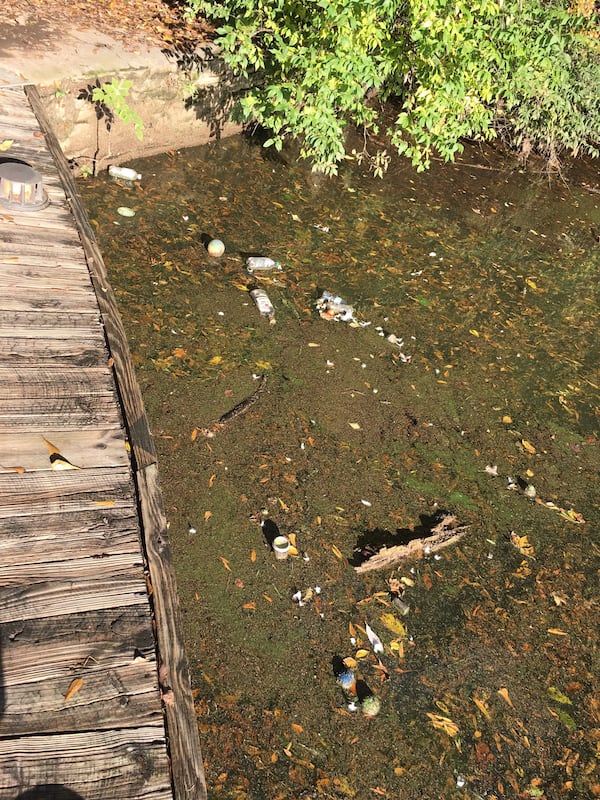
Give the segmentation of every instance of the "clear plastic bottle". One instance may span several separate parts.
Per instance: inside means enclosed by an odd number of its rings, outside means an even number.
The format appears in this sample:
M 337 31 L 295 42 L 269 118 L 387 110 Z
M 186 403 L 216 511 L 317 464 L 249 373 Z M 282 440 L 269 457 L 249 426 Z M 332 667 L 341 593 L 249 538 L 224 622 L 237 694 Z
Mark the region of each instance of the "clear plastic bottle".
M 251 274 L 260 271 L 267 271 L 273 269 L 281 270 L 282 268 L 280 263 L 268 257 L 252 256 L 247 258 L 246 263 L 247 272 Z
M 255 303 L 258 309 L 262 315 L 268 318 L 271 325 L 275 324 L 275 310 L 267 294 L 264 290 L 257 288 L 250 291 L 250 295 Z

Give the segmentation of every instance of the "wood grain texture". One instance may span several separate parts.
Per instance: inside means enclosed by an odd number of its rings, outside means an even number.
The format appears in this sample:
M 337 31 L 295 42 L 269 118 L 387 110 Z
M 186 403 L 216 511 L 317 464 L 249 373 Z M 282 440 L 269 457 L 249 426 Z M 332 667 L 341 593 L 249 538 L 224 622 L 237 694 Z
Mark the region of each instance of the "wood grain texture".
M 134 729 L 69 733 L 47 736 L 40 735 L 0 740 L 0 800 L 15 800 L 25 789 L 43 785 L 62 786 L 77 794 L 84 800 L 172 800 L 167 754 L 157 726 L 145 726 Z
M 105 328 L 129 431 L 135 465 L 138 470 L 156 462 L 156 451 L 149 427 L 141 393 L 137 381 L 124 329 L 98 244 L 67 162 L 49 124 L 37 88 L 28 86 L 26 93 L 44 136 L 48 148 L 53 157 L 78 229 L 92 279 Z
M 143 538 L 150 577 L 159 656 L 159 675 L 161 690 L 167 699 L 164 704 L 171 761 L 173 788 L 176 800 L 206 800 L 206 789 L 202 760 L 181 628 L 177 593 L 167 534 L 167 529 L 159 483 L 155 449 L 121 320 L 98 245 L 69 168 L 46 118 L 38 92 L 34 87 L 27 87 L 26 92 L 56 166 L 77 226 L 101 312 L 132 451 L 142 519 Z M 131 792 L 120 795 L 113 791 L 112 797 L 132 797 Z M 14 308 L 6 310 L 28 311 L 28 307 Z M 30 605 L 39 598 L 27 598 Z M 12 231 L 13 240 L 18 238 L 18 232 Z M 85 598 L 80 597 L 77 602 L 83 605 Z M 52 600 L 44 597 L 44 606 Z M 78 563 L 78 569 L 84 569 L 84 564 Z

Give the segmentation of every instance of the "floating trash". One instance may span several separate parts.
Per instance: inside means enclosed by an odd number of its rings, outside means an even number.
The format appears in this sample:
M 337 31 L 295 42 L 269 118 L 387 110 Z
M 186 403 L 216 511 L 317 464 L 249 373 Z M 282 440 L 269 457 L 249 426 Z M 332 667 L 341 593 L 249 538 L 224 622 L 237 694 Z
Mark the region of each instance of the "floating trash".
M 207 250 L 209 254 L 214 257 L 220 257 L 224 254 L 225 250 L 225 246 L 223 242 L 219 239 L 213 239 L 207 243 Z
M 372 694 L 364 698 L 361 703 L 362 716 L 370 718 L 377 716 L 379 714 L 381 707 L 381 701 L 376 695 Z
M 289 538 L 283 535 L 279 535 L 274 539 L 272 544 L 272 548 L 275 554 L 276 560 L 286 560 L 288 557 L 290 549 L 290 543 Z
M 275 310 L 266 292 L 261 289 L 255 289 L 250 292 L 250 295 L 254 301 L 260 313 L 268 318 L 271 325 L 275 324 Z
M 282 267 L 280 263 L 272 259 L 267 257 L 251 256 L 246 259 L 246 268 L 248 273 L 253 274 L 254 272 L 267 271 L 274 269 L 281 271 Z
M 118 208 L 117 207 L 117 212 L 120 216 L 127 217 L 134 217 L 136 212 L 132 209 L 128 207 L 123 206 Z
M 111 178 L 129 182 L 140 181 L 142 177 L 142 175 L 132 168 L 122 167 L 115 165 L 110 165 L 108 168 L 108 173 Z
M 348 322 L 354 319 L 354 310 L 353 306 L 347 303 L 339 296 L 335 295 L 328 291 L 323 291 L 321 297 L 316 301 L 316 305 L 319 315 L 325 319 L 339 321 Z

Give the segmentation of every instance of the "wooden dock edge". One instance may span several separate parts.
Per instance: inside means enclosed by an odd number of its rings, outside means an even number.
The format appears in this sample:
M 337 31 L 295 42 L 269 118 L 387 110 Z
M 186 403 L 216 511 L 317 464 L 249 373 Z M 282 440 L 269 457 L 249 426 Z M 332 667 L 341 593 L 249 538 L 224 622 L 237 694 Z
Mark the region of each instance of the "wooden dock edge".
M 150 577 L 158 652 L 158 679 L 162 694 L 175 800 L 206 800 L 206 786 L 197 723 L 193 703 L 187 658 L 184 650 L 179 602 L 167 530 L 167 523 L 159 481 L 156 451 L 150 430 L 139 385 L 137 381 L 124 329 L 99 247 L 67 161 L 49 123 L 39 92 L 35 86 L 27 85 L 24 90 L 44 134 L 48 148 L 53 157 L 76 222 L 100 308 L 133 457 L 133 469 L 138 495 L 142 526 L 142 536 Z

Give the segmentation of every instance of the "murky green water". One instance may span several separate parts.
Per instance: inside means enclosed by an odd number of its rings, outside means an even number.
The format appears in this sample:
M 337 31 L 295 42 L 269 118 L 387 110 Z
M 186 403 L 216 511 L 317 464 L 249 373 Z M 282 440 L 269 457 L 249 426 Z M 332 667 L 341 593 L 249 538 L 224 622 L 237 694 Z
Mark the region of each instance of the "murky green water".
M 210 798 L 367 798 L 600 797 L 600 705 L 598 701 L 598 437 L 600 402 L 598 363 L 600 197 L 596 167 L 574 168 L 565 184 L 549 184 L 485 152 L 471 151 L 455 166 L 438 166 L 424 177 L 397 163 L 383 182 L 349 169 L 334 181 L 318 181 L 297 165 L 267 160 L 261 149 L 238 139 L 138 162 L 142 183 L 130 189 L 102 179 L 80 183 L 119 300 L 159 452 Z M 427 531 L 442 510 L 470 528 L 457 545 L 380 571 L 357 574 L 352 565 L 383 543 L 391 545 Z M 376 718 L 349 711 L 331 666 L 360 650 L 357 675 L 382 702 Z M 299 555 L 278 563 L 253 517 L 264 508 L 283 534 L 294 534 Z M 325 289 L 353 304 L 362 327 L 319 318 L 314 303 Z M 200 432 L 257 389 L 256 376 L 265 373 L 267 386 L 247 412 L 230 420 L 210 439 Z M 244 270 L 245 256 L 254 252 L 280 260 L 284 270 L 251 278 Z M 276 309 L 276 326 L 260 316 L 247 291 L 255 285 L 266 289 Z M 406 618 L 390 605 L 388 578 L 405 578 Z M 227 245 L 224 258 L 210 259 L 202 242 L 217 235 Z M 373 655 L 364 623 L 383 641 L 384 654 Z M 403 340 L 401 348 L 378 335 L 377 326 Z M 118 206 L 134 208 L 135 218 L 119 217 Z M 522 490 L 534 485 L 538 502 Z

